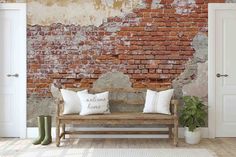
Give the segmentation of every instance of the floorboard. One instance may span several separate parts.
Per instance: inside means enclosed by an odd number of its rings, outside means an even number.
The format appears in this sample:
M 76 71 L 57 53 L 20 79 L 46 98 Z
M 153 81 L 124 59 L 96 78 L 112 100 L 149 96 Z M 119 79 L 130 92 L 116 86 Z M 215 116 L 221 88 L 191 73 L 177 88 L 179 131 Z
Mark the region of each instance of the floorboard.
M 73 148 L 151 148 L 175 148 L 172 144 L 168 139 L 83 139 L 72 138 L 68 139 L 62 140 L 60 149 Z M 189 145 L 185 143 L 183 139 L 180 139 L 179 145 L 178 148 L 204 148 L 209 149 L 215 152 L 218 156 L 219 157 L 236 157 L 236 138 L 217 138 L 215 139 L 202 139 L 201 143 L 197 145 Z M 32 139 L 27 139 L 21 140 L 23 139 L 9 138 L 0 138 L 0 151 L 6 149 L 16 149 L 16 148 L 20 150 L 33 148 L 38 147 L 45 147 L 40 145 L 36 146 L 32 145 L 31 143 Z M 55 149 L 55 143 L 50 144 L 52 145 L 46 146 L 50 148 L 50 147 Z

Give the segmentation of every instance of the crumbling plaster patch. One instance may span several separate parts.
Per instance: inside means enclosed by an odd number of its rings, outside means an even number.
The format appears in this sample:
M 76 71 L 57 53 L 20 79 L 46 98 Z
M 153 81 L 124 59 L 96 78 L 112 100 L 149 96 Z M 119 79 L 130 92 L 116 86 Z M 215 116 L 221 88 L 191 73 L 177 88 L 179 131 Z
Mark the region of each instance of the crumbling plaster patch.
M 179 14 L 186 15 L 184 14 L 189 14 L 197 7 L 196 2 L 196 0 L 174 0 L 172 4 L 172 6 L 174 6 L 176 10 L 176 13 Z
M 132 84 L 130 81 L 130 79 L 128 75 L 125 75 L 121 72 L 109 72 L 104 74 L 100 76 L 100 78 L 95 81 L 93 85 L 93 88 L 98 89 L 107 89 L 111 88 L 116 89 L 116 88 L 121 89 L 130 89 Z
M 236 0 L 225 0 L 226 3 L 236 3 Z
M 192 44 L 192 45 L 196 52 L 194 54 L 194 58 L 199 62 L 203 62 L 207 60 L 208 54 L 208 38 L 206 34 L 204 33 L 198 33 L 194 38 Z
M 207 102 L 208 90 L 208 63 L 207 61 L 203 63 L 197 63 L 197 76 L 195 80 L 191 81 L 192 82 L 183 86 L 183 95 L 188 95 L 197 96 L 199 97 L 206 102 Z
M 52 94 L 53 98 L 57 99 L 62 100 L 62 95 L 59 88 L 58 88 L 53 84 L 51 84 L 51 86 L 50 90 Z
M 127 15 L 128 13 L 132 12 L 133 8 L 143 6 L 145 2 L 142 0 L 92 0 L 86 1 L 88 0 L 72 1 L 63 1 L 63 3 L 60 1 L 50 2 L 53 0 L 48 0 L 44 1 L 28 1 L 28 24 L 33 25 L 37 24 L 42 25 L 49 25 L 53 23 L 73 24 L 77 25 L 86 26 L 92 25 L 96 26 L 100 26 L 108 17 L 123 16 Z
M 160 4 L 161 0 L 152 0 L 151 8 L 154 9 L 160 8 L 164 5 Z
M 207 101 L 207 93 L 208 89 L 207 82 L 207 68 L 208 64 L 207 59 L 208 38 L 206 34 L 204 33 L 198 33 L 194 38 L 192 44 L 193 48 L 195 49 L 195 53 L 192 59 L 191 58 L 185 66 L 186 68 L 183 73 L 172 82 L 173 83 L 173 87 L 175 90 L 175 96 L 180 99 L 183 95 L 192 95 L 197 96 L 204 100 L 205 101 Z M 194 89 L 197 87 L 202 87 L 199 89 Z
M 0 3 L 25 3 L 27 1 L 25 0 L 0 0 Z
M 36 117 L 40 115 L 48 115 L 55 116 L 56 107 L 55 107 L 54 103 L 54 99 L 52 98 L 45 98 L 37 97 L 33 95 L 31 95 L 27 100 L 27 126 L 29 127 L 33 127 L 37 126 L 37 119 Z M 55 118 L 53 118 L 53 126 L 55 123 Z

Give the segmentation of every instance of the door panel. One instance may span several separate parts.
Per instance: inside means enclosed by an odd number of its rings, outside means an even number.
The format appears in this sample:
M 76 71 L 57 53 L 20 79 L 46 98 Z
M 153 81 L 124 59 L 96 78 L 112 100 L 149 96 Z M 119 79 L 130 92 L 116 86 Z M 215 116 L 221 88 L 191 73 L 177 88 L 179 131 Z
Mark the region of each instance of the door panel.
M 20 106 L 16 103 L 18 99 L 16 89 L 19 82 L 19 78 L 15 77 L 9 77 L 6 75 L 11 74 L 18 73 L 19 65 L 17 68 L 17 58 L 20 58 L 17 52 L 19 49 L 19 43 L 17 40 L 20 35 L 19 27 L 19 23 L 18 19 L 20 19 L 20 15 L 17 11 L 13 10 L 0 10 L 0 137 L 20 137 L 19 127 L 20 129 L 19 123 L 20 123 L 19 119 L 20 115 L 19 112 Z
M 6 123 L 4 124 L 10 123 L 11 125 L 11 119 L 10 114 L 7 113 L 10 113 L 12 109 L 12 105 L 4 105 L 7 104 L 12 104 L 13 96 L 12 94 L 1 94 L 0 97 L 0 109 L 1 107 L 0 114 L 0 123 Z
M 6 78 L 6 74 L 12 71 L 12 64 L 11 57 L 11 53 L 4 53 L 7 52 L 12 52 L 11 49 L 11 45 L 10 38 L 8 37 L 12 36 L 11 31 L 11 19 L 8 19 L 3 16 L 3 12 L 1 10 L 0 13 L 0 21 L 2 21 L 0 27 L 0 35 L 1 33 L 0 42 L 1 54 L 0 61 L 1 65 L 0 72 L 0 86 L 6 86 L 10 85 L 10 80 Z M 8 64 L 9 63 L 11 64 Z
M 236 103 L 236 95 L 224 95 L 223 100 L 223 116 L 224 114 L 223 121 L 225 123 L 232 123 L 236 122 L 236 118 L 235 114 L 236 108 L 235 101 Z
M 17 130 L 17 124 L 16 126 L 17 121 L 16 120 L 10 113 L 14 113 L 16 110 L 15 111 L 14 100 L 14 95 L 12 94 L 7 94 L 5 93 L 0 95 L 0 109 L 1 107 L 0 114 L 0 123 L 1 127 L 5 127 L 0 129 L 1 131 L 0 130 L 1 137 L 17 137 L 19 136 Z
M 236 10 L 220 10 L 216 12 L 216 73 L 218 73 L 226 76 L 217 77 L 216 80 L 216 137 L 236 137 L 236 41 Z
M 236 16 L 234 17 L 224 18 L 223 21 L 223 53 L 223 63 L 224 61 L 223 68 L 223 73 L 228 74 L 230 74 L 230 77 L 223 79 L 224 83 L 224 86 L 236 86 L 236 69 L 232 67 L 235 66 L 236 56 L 236 45 L 235 41 L 236 37 Z M 235 12 L 231 12 L 235 15 L 236 11 L 233 11 Z

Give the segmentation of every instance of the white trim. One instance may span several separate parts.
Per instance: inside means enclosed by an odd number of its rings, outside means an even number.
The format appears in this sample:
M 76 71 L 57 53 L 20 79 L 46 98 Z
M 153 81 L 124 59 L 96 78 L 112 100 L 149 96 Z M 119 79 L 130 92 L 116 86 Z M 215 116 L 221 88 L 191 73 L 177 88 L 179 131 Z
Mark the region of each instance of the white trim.
M 18 101 L 19 107 L 19 131 L 20 133 L 19 134 L 20 138 L 26 138 L 27 129 L 26 125 L 27 125 L 26 115 L 27 115 L 26 111 L 27 103 L 27 97 L 26 90 L 27 83 L 26 78 L 27 72 L 26 68 L 27 64 L 27 52 L 26 43 L 27 39 L 26 34 L 26 4 L 24 3 L 0 3 L 0 8 L 1 10 L 5 9 L 9 10 L 19 10 L 19 14 L 21 14 L 21 20 L 20 18 L 21 23 L 25 29 L 21 31 L 22 35 L 21 33 L 19 42 L 20 47 L 19 52 L 22 54 L 20 55 L 19 56 L 19 71 L 16 72 L 19 73 L 19 83 L 18 81 L 19 86 L 17 90 L 18 90 L 18 97 L 19 103 Z M 20 88 L 20 92 L 19 90 Z
M 208 93 L 208 103 L 209 107 L 208 120 L 209 134 L 209 138 L 215 138 L 216 136 L 216 89 L 216 53 L 215 55 L 216 50 L 215 45 L 216 47 L 216 41 L 215 32 L 216 32 L 215 28 L 216 24 L 215 25 L 216 19 L 215 15 L 217 10 L 226 10 L 234 9 L 235 11 L 236 5 L 236 4 L 230 3 L 218 3 L 212 4 L 214 3 L 209 3 L 208 8 L 208 26 L 209 30 L 208 31 L 209 35 L 208 48 Z
M 24 25 L 23 27 L 25 28 L 24 32 L 21 37 L 21 41 L 23 46 L 22 49 L 22 53 L 23 51 L 21 58 L 22 63 L 21 66 L 21 72 L 22 78 L 21 76 L 22 82 L 21 86 L 22 92 L 20 96 L 22 100 L 22 107 L 20 110 L 20 112 L 22 116 L 20 120 L 21 121 L 20 124 L 21 125 L 20 138 L 26 138 L 27 130 L 27 21 L 26 8 L 26 4 L 17 4 L 20 6 L 22 14 L 22 20 Z
M 217 6 L 214 4 L 209 4 L 208 15 L 208 34 L 209 38 L 208 43 L 208 103 L 209 107 L 208 112 L 208 118 L 209 136 L 211 138 L 215 138 L 215 80 L 215 73 L 216 75 L 215 68 L 215 10 L 214 6 Z
M 0 3 L 0 9 L 8 9 L 21 10 L 26 11 L 26 3 Z
M 81 135 L 78 137 L 83 138 L 168 138 L 168 135 L 127 135 L 123 134 L 119 135 L 108 135 L 104 134 L 100 135 L 91 134 L 87 135 Z M 149 130 L 156 131 L 165 131 L 168 129 L 164 128 L 80 128 L 82 129 L 77 129 L 75 130 L 86 131 L 95 131 L 93 130 L 102 131 L 108 130 L 111 131 L 117 131 L 121 130 L 130 131 L 144 131 L 146 130 L 151 131 Z M 28 127 L 27 130 L 27 138 L 36 138 L 38 134 L 38 128 L 36 127 Z M 202 137 L 204 138 L 208 138 L 208 128 L 202 128 Z M 179 138 L 184 138 L 184 128 L 179 128 Z M 52 137 L 55 138 L 56 132 L 56 130 L 54 126 L 52 129 Z

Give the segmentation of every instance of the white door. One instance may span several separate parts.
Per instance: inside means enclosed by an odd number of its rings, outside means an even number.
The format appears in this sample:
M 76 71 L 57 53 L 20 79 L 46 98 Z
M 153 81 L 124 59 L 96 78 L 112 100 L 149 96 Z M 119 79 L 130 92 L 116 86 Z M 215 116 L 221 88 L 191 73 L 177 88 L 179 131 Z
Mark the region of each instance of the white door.
M 4 4 L 0 4 L 0 137 L 24 137 L 23 133 L 22 128 L 25 128 L 25 119 L 25 103 L 25 84 L 25 67 L 26 63 L 25 54 L 26 54 L 25 49 L 26 42 L 25 35 L 26 31 L 25 20 L 25 5 Z
M 216 84 L 215 88 L 216 100 L 215 98 L 216 108 L 216 137 L 236 137 L 236 5 L 234 4 L 228 9 L 222 9 L 215 12 L 215 71 L 215 80 Z

